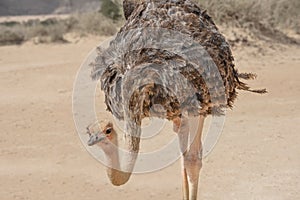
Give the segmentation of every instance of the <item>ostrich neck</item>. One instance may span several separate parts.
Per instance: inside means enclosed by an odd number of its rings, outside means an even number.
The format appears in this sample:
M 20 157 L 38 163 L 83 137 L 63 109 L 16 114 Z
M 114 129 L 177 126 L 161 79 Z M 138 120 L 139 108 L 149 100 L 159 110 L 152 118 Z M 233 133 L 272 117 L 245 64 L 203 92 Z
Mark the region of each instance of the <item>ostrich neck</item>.
M 116 149 L 111 155 L 107 155 L 107 159 L 108 163 L 107 163 L 109 167 L 107 169 L 107 174 L 112 184 L 117 186 L 125 184 L 129 179 L 131 175 L 131 173 L 129 173 L 123 172 L 117 169 L 121 169 L 120 166 L 119 156 L 117 148 Z
M 113 185 L 118 186 L 125 184 L 129 179 L 132 173 L 131 172 L 133 169 L 134 164 L 136 159 L 136 153 L 132 154 L 133 150 L 131 148 L 129 155 L 125 156 L 128 157 L 124 160 L 127 162 L 123 164 L 125 164 L 125 169 L 122 170 L 121 167 L 119 155 L 117 139 L 114 139 L 116 140 L 111 142 L 115 145 L 112 145 L 112 150 L 104 154 L 106 154 L 108 167 L 107 168 L 107 174 L 110 180 Z

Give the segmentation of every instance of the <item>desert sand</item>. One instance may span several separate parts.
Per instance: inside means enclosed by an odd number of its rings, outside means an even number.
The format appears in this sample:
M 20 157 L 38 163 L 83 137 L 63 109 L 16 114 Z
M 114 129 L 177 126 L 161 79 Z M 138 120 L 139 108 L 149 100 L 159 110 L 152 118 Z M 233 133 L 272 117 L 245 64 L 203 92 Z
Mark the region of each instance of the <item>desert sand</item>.
M 44 44 L 36 45 L 29 43 L 19 46 L 8 46 L 0 47 L 0 86 L 1 90 L 0 105 L 0 125 L 1 129 L 0 146 L 0 200 L 19 200 L 23 199 L 38 200 L 45 200 L 62 199 L 66 200 L 123 199 L 129 200 L 142 199 L 157 199 L 168 200 L 181 199 L 181 174 L 179 161 L 160 171 L 147 174 L 133 175 L 130 180 L 125 186 L 117 187 L 112 186 L 106 176 L 105 167 L 92 157 L 81 143 L 75 128 L 72 115 L 72 90 L 77 71 L 81 63 L 87 55 L 103 38 L 85 38 L 76 43 L 64 44 Z M 246 47 L 240 47 L 234 50 L 238 69 L 242 72 L 254 72 L 259 75 L 257 80 L 248 83 L 255 88 L 267 88 L 269 93 L 265 95 L 259 95 L 241 92 L 232 111 L 228 111 L 223 132 L 218 143 L 210 155 L 204 159 L 199 188 L 200 195 L 199 199 L 212 200 L 228 199 L 287 200 L 293 200 L 300 199 L 300 133 L 300 106 L 299 102 L 300 94 L 300 47 L 292 46 L 273 44 L 273 49 L 264 47 L 259 51 Z

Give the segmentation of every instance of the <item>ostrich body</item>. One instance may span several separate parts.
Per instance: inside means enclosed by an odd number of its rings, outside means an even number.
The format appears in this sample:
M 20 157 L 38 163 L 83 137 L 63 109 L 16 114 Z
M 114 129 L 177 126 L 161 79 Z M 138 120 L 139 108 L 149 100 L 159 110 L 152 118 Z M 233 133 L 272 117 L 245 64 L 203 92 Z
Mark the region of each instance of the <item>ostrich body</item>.
M 108 175 L 113 185 L 121 185 L 126 183 L 129 179 L 139 151 L 141 128 L 141 123 L 144 118 L 154 116 L 168 119 L 173 122 L 173 129 L 178 135 L 182 153 L 183 199 L 195 200 L 197 196 L 198 181 L 201 165 L 201 135 L 205 117 L 210 114 L 222 114 L 222 108 L 231 107 L 237 95 L 236 89 L 245 90 L 264 94 L 265 90 L 252 90 L 245 84 L 241 82 L 239 78 L 249 79 L 255 76 L 251 74 L 239 74 L 234 66 L 232 53 L 229 45 L 214 23 L 209 15 L 195 4 L 188 0 L 124 0 L 123 5 L 126 22 L 117 35 L 117 37 L 128 31 L 149 28 L 168 29 L 185 35 L 203 47 L 210 56 L 217 67 L 217 73 L 210 73 L 211 82 L 206 82 L 203 74 L 195 69 L 194 64 L 186 60 L 178 54 L 161 49 L 149 48 L 135 49 L 131 48 L 137 38 L 142 37 L 140 30 L 132 35 L 132 41 L 124 41 L 133 44 L 127 46 L 126 52 L 122 57 L 122 63 L 106 59 L 105 54 L 99 54 L 93 66 L 92 78 L 101 80 L 101 88 L 105 94 L 105 101 L 108 110 L 117 118 L 125 121 L 126 126 L 125 141 L 129 153 L 125 161 L 125 169 L 119 170 L 120 164 L 117 148 L 116 135 L 111 123 L 104 124 L 100 131 L 89 131 L 92 135 L 88 145 L 99 144 L 105 153 L 111 165 L 108 169 Z M 188 115 L 199 116 L 198 130 L 193 141 L 188 148 L 187 144 L 189 131 L 188 120 L 183 114 L 184 110 L 177 97 L 157 83 L 149 83 L 135 90 L 128 99 L 124 99 L 124 91 L 130 90 L 131 86 L 137 84 L 140 76 L 132 77 L 125 85 L 124 80 L 132 70 L 139 69 L 142 65 L 152 65 L 159 66 L 169 66 L 168 70 L 174 70 L 181 74 L 195 88 L 196 104 L 190 100 L 186 101 Z M 224 90 L 222 94 L 209 92 L 216 88 L 217 74 L 220 76 Z M 181 84 L 174 82 L 177 93 L 184 97 L 189 95 Z M 164 108 L 165 112 L 151 112 L 151 108 L 158 103 Z M 111 46 L 118 46 L 117 42 L 112 41 Z M 147 74 L 146 78 L 154 76 L 156 74 Z M 106 141 L 111 141 L 112 146 Z

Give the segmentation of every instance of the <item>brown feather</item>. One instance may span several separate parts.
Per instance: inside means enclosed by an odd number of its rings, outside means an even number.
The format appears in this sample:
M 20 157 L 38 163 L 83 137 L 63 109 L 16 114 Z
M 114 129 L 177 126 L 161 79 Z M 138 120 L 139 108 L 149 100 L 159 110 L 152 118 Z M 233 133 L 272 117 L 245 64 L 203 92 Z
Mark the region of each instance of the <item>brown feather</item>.
M 226 101 L 223 103 L 224 94 L 217 93 L 212 95 L 210 92 L 219 86 L 214 85 L 217 81 L 209 83 L 205 82 L 203 78 L 204 74 L 200 74 L 193 65 L 180 56 L 171 52 L 154 48 L 150 48 L 138 50 L 130 50 L 130 46 L 122 61 L 122 65 L 112 62 L 109 64 L 102 55 L 98 55 L 91 77 L 96 78 L 100 77 L 102 85 L 102 90 L 104 90 L 106 97 L 105 101 L 108 109 L 119 119 L 124 119 L 124 114 L 121 93 L 122 76 L 131 69 L 126 66 L 132 66 L 132 69 L 138 66 L 149 63 L 165 66 L 173 66 L 176 61 L 177 70 L 195 87 L 198 102 L 193 102 L 192 96 L 185 104 L 189 104 L 188 113 L 194 115 L 221 114 L 223 108 L 232 106 L 237 96 L 236 89 L 244 90 L 257 93 L 265 93 L 267 90 L 253 90 L 244 83 L 239 80 L 239 78 L 248 79 L 254 79 L 255 75 L 248 73 L 239 74 L 235 68 L 233 56 L 229 45 L 225 38 L 219 31 L 212 19 L 205 10 L 201 10 L 197 5 L 188 0 L 151 0 L 143 1 L 125 0 L 123 6 L 125 16 L 127 20 L 125 24 L 118 33 L 119 35 L 127 31 L 136 29 L 153 28 L 162 28 L 182 33 L 190 37 L 204 48 L 208 53 L 218 68 L 218 72 L 221 76 L 224 85 Z M 169 91 L 156 84 L 150 84 L 136 90 L 130 98 L 129 107 L 131 118 L 138 121 L 145 117 L 152 115 L 166 118 L 171 120 L 181 116 L 182 112 L 180 102 L 180 97 L 172 95 Z M 150 114 L 150 108 L 155 104 L 159 104 L 163 106 L 167 113 L 158 112 Z M 177 83 L 168 83 L 171 84 L 177 84 L 179 94 L 186 96 L 185 89 Z M 138 84 L 139 77 L 133 77 L 129 85 Z M 99 68 L 106 66 L 104 72 L 99 72 Z M 211 74 L 212 81 L 218 76 Z M 139 37 L 138 33 L 132 37 Z

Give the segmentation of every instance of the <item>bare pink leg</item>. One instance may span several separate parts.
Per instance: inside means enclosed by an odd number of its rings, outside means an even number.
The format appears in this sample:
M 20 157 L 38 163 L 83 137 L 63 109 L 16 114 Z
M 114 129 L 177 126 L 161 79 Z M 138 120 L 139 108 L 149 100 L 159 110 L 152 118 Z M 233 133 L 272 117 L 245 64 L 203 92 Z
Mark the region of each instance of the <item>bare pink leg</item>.
M 183 200 L 197 200 L 198 184 L 199 176 L 202 165 L 202 157 L 201 159 L 202 151 L 202 144 L 201 139 L 202 133 L 205 117 L 201 116 L 200 115 L 199 120 L 198 129 L 194 139 L 191 143 L 190 147 L 188 147 L 189 131 L 188 119 L 177 119 L 173 120 L 174 126 L 174 131 L 178 133 L 180 144 L 181 151 L 183 152 L 182 166 L 183 184 Z

